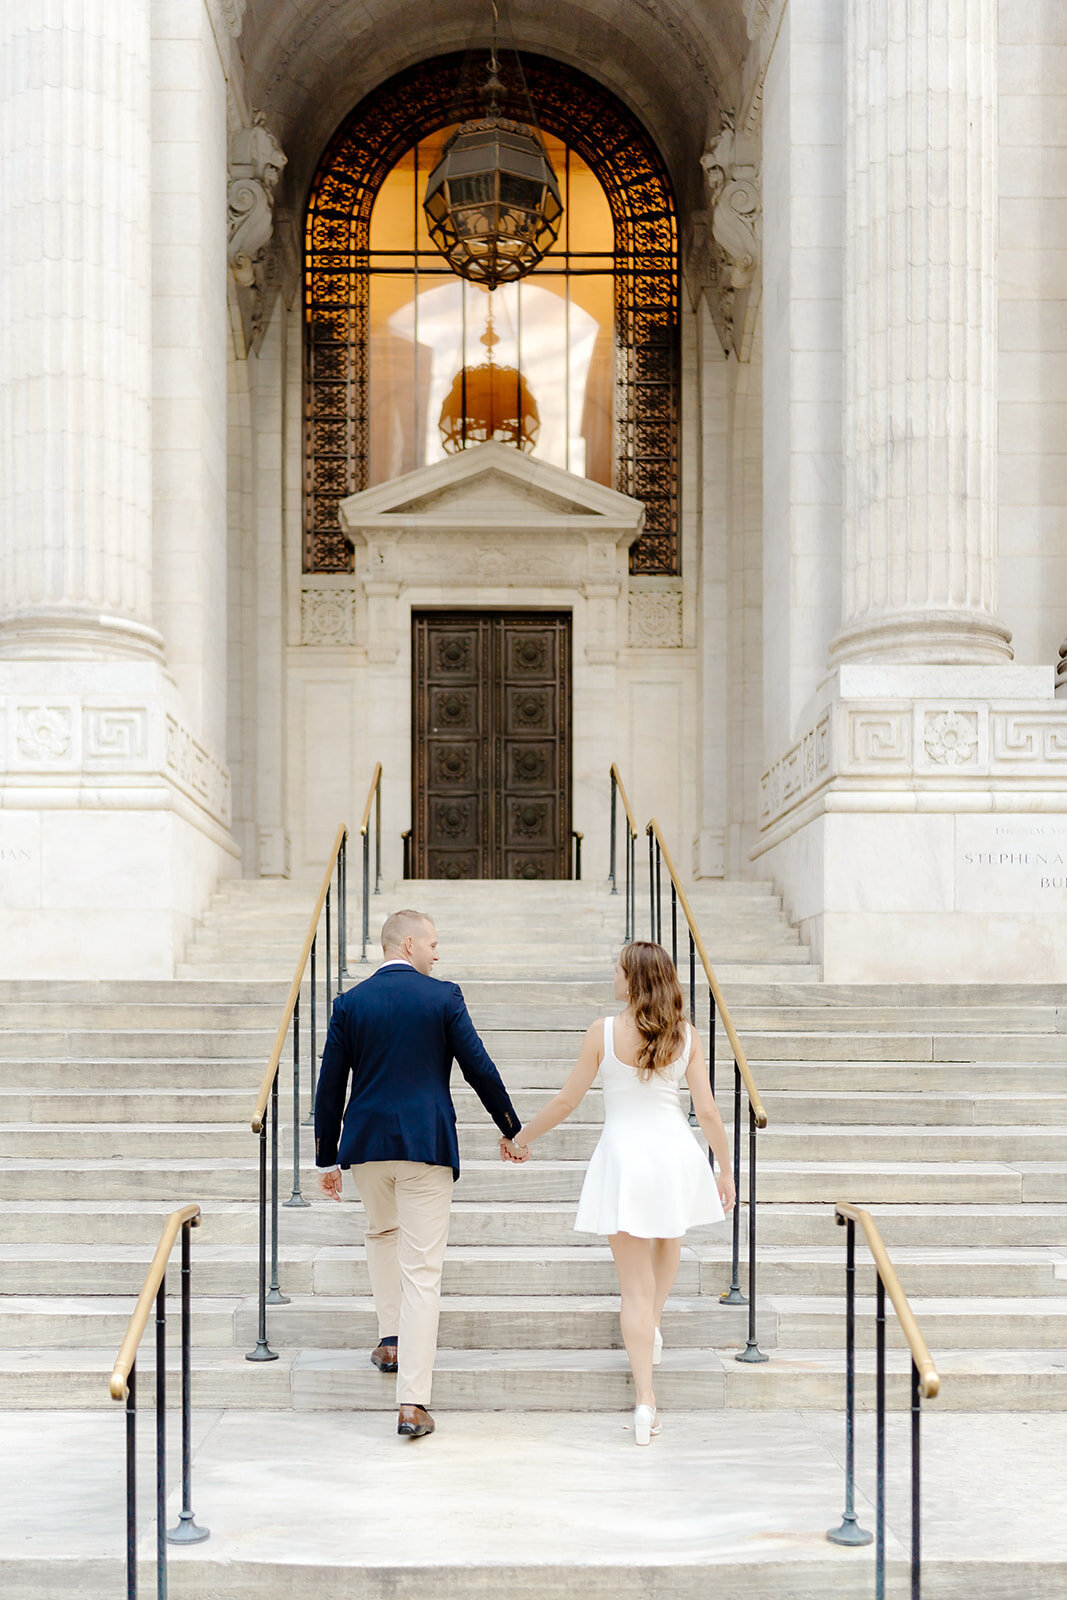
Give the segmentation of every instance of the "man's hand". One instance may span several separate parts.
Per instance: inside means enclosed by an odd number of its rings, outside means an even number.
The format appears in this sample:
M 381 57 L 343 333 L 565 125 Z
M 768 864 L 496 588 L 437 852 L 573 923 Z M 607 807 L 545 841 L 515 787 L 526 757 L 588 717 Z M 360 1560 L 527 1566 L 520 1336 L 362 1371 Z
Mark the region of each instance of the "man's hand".
M 318 1174 L 319 1187 L 326 1197 L 331 1197 L 339 1203 L 342 1199 L 342 1176 L 340 1170 L 324 1171 Z
M 517 1143 L 515 1140 L 506 1137 L 502 1137 L 499 1142 L 501 1161 L 522 1164 L 530 1158 L 530 1146 Z

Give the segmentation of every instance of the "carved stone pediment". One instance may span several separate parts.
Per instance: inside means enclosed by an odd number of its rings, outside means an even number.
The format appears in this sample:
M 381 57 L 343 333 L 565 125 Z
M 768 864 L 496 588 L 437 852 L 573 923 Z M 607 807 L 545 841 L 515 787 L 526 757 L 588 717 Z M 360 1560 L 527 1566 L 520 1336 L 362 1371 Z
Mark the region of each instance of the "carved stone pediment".
M 604 536 L 631 544 L 643 526 L 644 510 L 639 502 L 493 440 L 343 500 L 340 509 L 341 525 L 354 542 L 368 533 L 428 527 L 499 528 L 503 534 L 555 530 Z

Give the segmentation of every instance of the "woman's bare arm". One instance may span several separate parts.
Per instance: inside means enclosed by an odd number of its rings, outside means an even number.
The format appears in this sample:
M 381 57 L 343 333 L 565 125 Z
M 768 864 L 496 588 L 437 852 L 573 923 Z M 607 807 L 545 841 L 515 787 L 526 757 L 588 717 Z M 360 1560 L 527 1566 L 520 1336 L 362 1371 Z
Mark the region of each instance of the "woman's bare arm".
M 516 1145 L 527 1146 L 567 1118 L 579 1105 L 595 1079 L 602 1057 L 603 1019 L 599 1019 L 586 1031 L 575 1066 L 562 1088 L 514 1137 Z
M 724 1208 L 727 1212 L 732 1209 L 736 1199 L 729 1148 L 723 1123 L 710 1088 L 702 1043 L 699 1034 L 693 1028 L 690 1058 L 686 1075 L 697 1120 L 715 1157 L 718 1168 L 716 1181 Z

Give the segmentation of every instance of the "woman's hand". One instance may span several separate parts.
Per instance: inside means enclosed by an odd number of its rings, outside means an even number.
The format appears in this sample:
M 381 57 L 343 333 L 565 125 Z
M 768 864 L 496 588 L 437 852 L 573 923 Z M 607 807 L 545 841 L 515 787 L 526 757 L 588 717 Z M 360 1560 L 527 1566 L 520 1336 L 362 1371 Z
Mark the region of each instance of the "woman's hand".
M 503 1136 L 499 1141 L 500 1155 L 503 1162 L 511 1162 L 520 1165 L 530 1158 L 530 1147 L 522 1142 L 521 1133 L 512 1139 Z
M 720 1170 L 716 1179 L 719 1196 L 725 1213 L 729 1214 L 734 1208 L 736 1201 L 736 1192 L 732 1174 L 727 1170 Z

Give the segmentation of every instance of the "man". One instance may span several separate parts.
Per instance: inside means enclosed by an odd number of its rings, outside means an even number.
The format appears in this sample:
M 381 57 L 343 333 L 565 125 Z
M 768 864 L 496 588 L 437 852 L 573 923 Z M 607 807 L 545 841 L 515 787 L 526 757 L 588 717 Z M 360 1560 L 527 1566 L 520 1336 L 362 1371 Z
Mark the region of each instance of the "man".
M 448 1084 L 454 1059 L 501 1131 L 501 1155 L 514 1161 L 527 1158 L 510 1140 L 521 1124 L 507 1092 L 470 1019 L 459 986 L 429 977 L 438 958 L 436 929 L 427 915 L 406 909 L 390 915 L 382 929 L 383 964 L 374 975 L 335 1000 L 322 1060 L 315 1105 L 316 1164 L 323 1193 L 341 1201 L 341 1168 L 350 1167 L 366 1216 L 365 1246 L 380 1338 L 370 1360 L 383 1372 L 397 1372 L 398 1434 L 417 1438 L 435 1431 L 429 1405 L 438 1326 L 441 1276 L 453 1186 L 459 1172 L 455 1111 Z M 345 1108 L 349 1075 L 353 1085 Z

